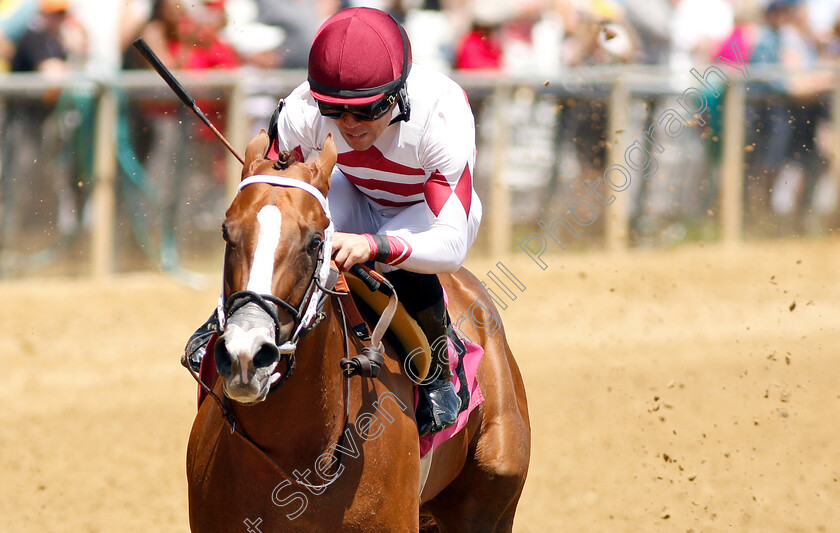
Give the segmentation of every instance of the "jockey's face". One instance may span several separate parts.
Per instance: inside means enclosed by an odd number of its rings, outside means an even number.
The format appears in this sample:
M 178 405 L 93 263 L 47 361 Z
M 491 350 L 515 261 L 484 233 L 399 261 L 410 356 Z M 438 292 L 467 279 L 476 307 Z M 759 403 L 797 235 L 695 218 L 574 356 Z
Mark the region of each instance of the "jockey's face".
M 368 121 L 361 120 L 346 111 L 337 119 L 332 119 L 338 127 L 340 133 L 343 138 L 353 150 L 360 151 L 364 151 L 371 147 L 388 126 L 391 119 L 391 112 L 388 112 L 376 120 Z

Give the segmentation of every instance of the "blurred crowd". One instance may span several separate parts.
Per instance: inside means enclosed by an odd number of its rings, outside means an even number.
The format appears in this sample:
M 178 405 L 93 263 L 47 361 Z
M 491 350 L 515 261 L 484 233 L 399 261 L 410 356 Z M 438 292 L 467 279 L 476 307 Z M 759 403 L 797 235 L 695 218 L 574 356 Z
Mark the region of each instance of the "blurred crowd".
M 681 69 L 711 60 L 727 40 L 738 39 L 749 58 L 758 47 L 760 61 L 797 61 L 805 63 L 835 56 L 840 48 L 840 0 L 252 0 L 1 0 L 0 5 L 0 61 L 3 69 L 15 71 L 55 68 L 57 62 L 93 69 L 136 66 L 124 55 L 134 37 L 145 36 L 168 65 L 177 68 L 209 68 L 248 65 L 270 68 L 305 68 L 309 44 L 321 22 L 337 10 L 349 6 L 369 6 L 387 10 L 405 25 L 411 38 L 416 62 L 433 63 L 441 69 L 490 69 L 512 74 L 556 74 L 561 68 L 589 64 L 630 63 L 659 64 Z M 37 64 L 41 54 L 51 61 L 52 66 Z M 34 36 L 39 36 L 41 50 L 32 50 Z M 774 47 L 784 49 L 780 55 L 768 49 Z
M 737 45 L 747 64 L 776 66 L 795 74 L 755 85 L 747 107 L 747 204 L 754 219 L 782 214 L 796 220 L 798 232 L 818 201 L 818 182 L 828 166 L 820 130 L 829 118 L 831 77 L 813 70 L 817 65 L 835 61 L 840 53 L 840 0 L 0 0 L 0 72 L 39 72 L 47 76 L 75 73 L 104 79 L 122 70 L 149 68 L 130 43 L 142 36 L 170 69 L 306 68 L 309 46 L 320 23 L 342 7 L 368 6 L 387 10 L 404 25 L 411 39 L 414 60 L 447 71 L 491 71 L 500 75 L 562 80 L 566 69 L 582 66 L 630 64 L 658 65 L 686 75 L 693 66 L 701 70 Z M 554 195 L 575 195 L 582 181 L 602 173 L 606 163 L 606 99 L 602 96 L 555 97 L 548 102 L 534 91 L 516 93 L 510 111 L 512 145 L 545 146 L 547 188 L 540 217 Z M 62 109 L 57 131 L 74 163 L 72 183 L 89 183 L 91 168 L 91 136 L 83 130 L 74 139 L 71 126 L 92 125 L 93 109 L 85 94 L 57 95 L 48 93 L 41 98 L 6 99 L 0 109 L 3 136 L 24 142 L 4 142 L 0 163 L 0 196 L 3 212 L 0 246 L 18 224 L 8 214 L 15 201 L 14 182 L 51 140 L 41 127 L 46 117 Z M 199 125 L 192 131 L 205 146 L 185 147 L 182 122 L 189 121 L 181 105 L 146 102 L 123 103 L 122 170 L 128 175 L 164 176 L 164 182 L 198 165 L 217 183 L 223 180 L 222 156 Z M 664 201 L 651 183 L 634 192 L 633 222 L 641 234 L 650 215 L 671 210 L 675 218 L 715 211 L 716 184 L 714 165 L 721 152 L 709 139 L 719 140 L 713 107 L 709 128 L 670 146 L 662 158 L 665 169 L 669 155 L 681 184 L 668 183 Z M 668 99 L 648 97 L 631 126 L 641 131 Z M 204 102 L 206 112 L 222 125 L 224 102 Z M 170 188 L 154 201 L 172 205 L 183 191 Z M 701 150 L 704 164 L 684 169 L 692 150 Z M 527 168 L 510 181 L 527 184 L 535 172 Z M 82 197 L 76 193 L 68 209 L 80 217 Z M 485 135 L 493 135 L 489 122 L 476 108 Z M 177 225 L 172 206 L 165 215 L 153 215 Z

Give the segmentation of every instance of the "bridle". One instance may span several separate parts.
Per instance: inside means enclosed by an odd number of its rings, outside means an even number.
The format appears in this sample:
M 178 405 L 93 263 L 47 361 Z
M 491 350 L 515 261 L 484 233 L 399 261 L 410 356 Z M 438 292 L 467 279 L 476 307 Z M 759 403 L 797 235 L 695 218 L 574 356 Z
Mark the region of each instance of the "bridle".
M 334 225 L 331 217 L 327 200 L 319 190 L 310 184 L 296 179 L 278 176 L 259 174 L 243 179 L 237 190 L 237 194 L 249 185 L 259 183 L 300 189 L 310 194 L 319 202 L 329 223 L 324 232 L 324 238 L 319 246 L 318 256 L 306 290 L 300 303 L 296 306 L 283 299 L 270 294 L 261 294 L 248 290 L 238 291 L 226 297 L 223 287 L 217 306 L 217 313 L 221 331 L 223 330 L 228 319 L 237 311 L 246 305 L 253 303 L 266 312 L 274 324 L 275 342 L 285 368 L 282 374 L 274 373 L 271 378 L 272 390 L 279 388 L 290 378 L 296 366 L 295 355 L 298 340 L 313 330 L 325 317 L 323 310 L 324 300 L 330 295 L 339 295 L 344 294 L 333 290 L 331 286 L 334 281 L 330 279 L 330 263 Z M 291 315 L 294 325 L 293 333 L 289 339 L 281 343 L 280 332 L 281 326 L 278 311 L 281 307 Z
M 299 305 L 295 306 L 283 299 L 269 294 L 260 294 L 250 290 L 238 291 L 225 298 L 224 287 L 220 296 L 217 311 L 221 331 L 230 315 L 250 303 L 255 304 L 268 314 L 275 326 L 275 342 L 286 365 L 285 371 L 279 379 L 276 372 L 272 375 L 271 390 L 278 390 L 289 378 L 295 369 L 295 352 L 298 340 L 313 330 L 325 317 L 323 310 L 324 302 L 329 295 L 343 296 L 347 293 L 332 290 L 335 281 L 330 274 L 330 261 L 334 228 L 326 198 L 314 187 L 307 183 L 291 178 L 267 175 L 254 175 L 242 181 L 237 190 L 237 194 L 246 186 L 257 183 L 296 188 L 306 191 L 318 200 L 329 222 L 319 249 L 319 254 L 306 291 Z M 237 428 L 236 421 L 227 404 L 227 396 L 220 398 L 188 364 L 188 369 L 201 388 L 216 401 L 223 417 L 230 429 L 230 433 L 239 435 L 245 444 L 272 464 L 283 478 L 291 483 L 313 490 L 324 490 L 339 478 L 336 474 L 329 482 L 319 485 L 313 485 L 292 477 L 272 458 L 254 442 L 241 428 Z M 343 456 L 340 452 L 349 423 L 349 380 L 345 380 L 344 395 L 344 424 L 335 449 L 338 465 L 336 472 L 340 469 Z M 293 335 L 280 345 L 280 323 L 278 313 L 280 307 L 291 313 L 295 325 Z M 342 311 L 342 322 L 345 338 L 345 357 L 349 356 L 349 340 L 345 315 Z
M 271 391 L 278 390 L 289 378 L 295 369 L 295 352 L 298 340 L 313 330 L 326 316 L 323 310 L 324 302 L 330 296 L 348 296 L 343 292 L 333 290 L 335 280 L 331 275 L 330 264 L 334 227 L 327 201 L 321 192 L 310 184 L 295 179 L 269 175 L 255 175 L 241 181 L 236 194 L 251 184 L 262 183 L 276 186 L 297 188 L 307 192 L 318 200 L 329 223 L 319 248 L 318 257 L 305 293 L 300 303 L 296 306 L 279 297 L 247 290 L 235 292 L 226 298 L 223 287 L 217 307 L 220 330 L 224 330 L 226 321 L 238 310 L 251 303 L 255 304 L 269 315 L 275 326 L 275 342 L 285 363 L 285 371 L 279 378 L 276 370 L 271 379 Z M 337 480 L 342 467 L 344 438 L 348 434 L 350 411 L 350 377 L 358 374 L 357 369 L 366 357 L 349 358 L 350 338 L 348 332 L 347 316 L 340 300 L 338 302 L 344 335 L 344 358 L 341 362 L 345 379 L 344 396 L 344 425 L 337 442 L 331 447 L 337 460 L 336 475 L 324 484 L 314 485 L 291 476 L 270 456 L 248 437 L 241 428 L 237 429 L 236 421 L 227 405 L 227 397 L 221 398 L 207 386 L 188 364 L 190 372 L 200 385 L 218 404 L 231 433 L 240 435 L 247 445 L 271 463 L 285 480 L 313 491 L 323 491 Z M 372 338 L 375 342 L 361 351 L 370 354 L 382 348 L 381 338 L 391 319 L 398 300 L 392 286 L 383 280 L 390 290 L 391 302 L 388 309 L 375 328 Z M 278 313 L 280 307 L 290 313 L 294 321 L 294 332 L 288 340 L 280 344 L 280 323 Z M 378 366 L 382 364 L 382 354 L 374 356 Z

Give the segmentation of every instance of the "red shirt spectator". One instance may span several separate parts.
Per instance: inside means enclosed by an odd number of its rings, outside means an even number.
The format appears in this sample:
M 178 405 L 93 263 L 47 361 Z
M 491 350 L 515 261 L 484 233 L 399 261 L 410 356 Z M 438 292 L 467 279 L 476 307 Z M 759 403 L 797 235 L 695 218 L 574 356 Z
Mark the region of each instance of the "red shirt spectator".
M 465 35 L 458 45 L 456 54 L 455 69 L 489 69 L 498 70 L 502 68 L 503 62 L 503 51 L 501 41 L 493 31 L 486 27 L 475 25 L 472 30 Z

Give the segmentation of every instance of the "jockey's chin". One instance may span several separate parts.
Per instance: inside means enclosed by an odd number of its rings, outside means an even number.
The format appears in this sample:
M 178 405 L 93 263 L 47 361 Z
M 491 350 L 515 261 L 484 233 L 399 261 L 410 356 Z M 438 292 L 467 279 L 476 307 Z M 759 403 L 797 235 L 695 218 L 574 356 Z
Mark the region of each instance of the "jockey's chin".
M 392 113 L 388 112 L 378 119 L 370 121 L 358 119 L 349 113 L 345 113 L 338 119 L 332 119 L 335 123 L 342 137 L 353 150 L 358 151 L 364 151 L 370 148 L 389 125 Z

